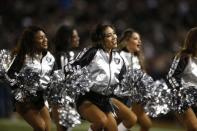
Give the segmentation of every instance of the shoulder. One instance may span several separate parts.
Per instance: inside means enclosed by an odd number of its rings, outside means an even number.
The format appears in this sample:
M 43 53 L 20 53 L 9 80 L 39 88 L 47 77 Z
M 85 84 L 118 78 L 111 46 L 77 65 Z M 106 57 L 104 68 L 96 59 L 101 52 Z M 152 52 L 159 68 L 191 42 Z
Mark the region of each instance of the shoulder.
M 45 54 L 46 59 L 54 62 L 55 61 L 55 57 L 54 56 L 51 52 L 47 51 L 46 56 Z
M 118 53 L 122 56 L 133 56 L 133 54 L 129 52 L 122 50 Z
M 94 54 L 96 54 L 96 53 L 99 49 L 100 48 L 92 47 L 90 48 L 86 48 L 81 52 L 81 56 L 88 56 L 86 55 L 91 56 Z
M 47 51 L 46 56 L 50 57 L 54 57 L 52 53 L 49 51 Z
M 99 50 L 100 49 L 96 47 L 92 47 L 85 50 L 88 52 L 94 52 Z
M 181 62 L 187 63 L 189 59 L 191 56 L 192 55 L 184 53 L 180 53 L 176 55 L 174 59 L 175 61 L 179 62 L 183 63 Z

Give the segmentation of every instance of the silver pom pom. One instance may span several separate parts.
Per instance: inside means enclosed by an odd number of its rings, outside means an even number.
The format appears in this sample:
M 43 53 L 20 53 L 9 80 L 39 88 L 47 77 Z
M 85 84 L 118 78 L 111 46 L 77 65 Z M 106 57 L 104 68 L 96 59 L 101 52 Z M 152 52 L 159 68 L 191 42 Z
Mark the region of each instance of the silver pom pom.
M 69 127 L 73 127 L 77 124 L 79 124 L 81 123 L 80 119 L 80 115 L 78 113 L 75 108 L 75 99 L 78 95 L 82 93 L 82 94 L 88 91 L 89 91 L 91 82 L 88 78 L 89 73 L 88 72 L 87 68 L 80 68 L 79 66 L 75 67 L 73 67 L 70 65 L 69 65 L 65 67 L 65 74 L 60 70 L 54 72 L 53 76 L 52 74 L 52 79 L 50 89 L 49 98 L 50 104 L 59 104 L 57 105 L 61 108 L 58 109 L 60 121 L 59 122 L 62 126 Z
M 154 83 L 153 79 L 141 70 L 139 69 L 135 69 L 137 70 L 128 70 L 121 82 L 121 87 L 118 92 L 117 90 L 116 93 L 117 91 L 116 95 L 121 96 L 130 96 L 132 101 L 133 102 L 146 103 L 149 98 L 150 100 L 150 89 L 154 86 L 153 83 Z
M 159 81 L 154 81 L 151 76 L 150 76 L 141 70 L 139 69 L 135 69 L 137 70 L 128 70 L 123 79 L 121 82 L 122 88 L 122 90 L 120 90 L 118 95 L 120 96 L 124 95 L 125 96 L 130 96 L 131 101 L 134 103 L 139 103 L 143 105 L 146 113 L 151 116 L 153 117 L 157 117 L 159 115 L 168 113 L 170 110 L 171 103 L 172 99 L 171 91 L 167 86 L 163 80 L 163 82 Z
M 11 52 L 7 50 L 3 49 L 1 50 L 0 51 L 0 76 L 4 76 L 4 75 L 6 71 L 9 66 L 9 65 L 11 62 Z
M 151 96 L 149 100 L 144 106 L 145 112 L 152 117 L 158 117 L 159 115 L 163 115 L 168 113 L 171 109 L 170 110 L 172 99 L 172 94 L 171 89 L 169 89 L 165 82 L 165 81 L 162 80 L 158 81 L 160 80 L 156 81 L 155 80 L 153 88 L 150 91 L 150 96 Z
M 173 100 L 171 105 L 171 109 L 179 113 L 183 113 L 187 109 L 193 105 L 195 105 L 197 102 L 197 87 L 193 86 L 188 86 L 187 83 L 182 82 L 182 86 L 178 89 L 174 89 L 173 92 Z
M 65 80 L 65 75 L 63 71 L 61 70 L 56 70 L 51 77 L 51 83 L 48 95 L 48 102 L 51 104 L 49 105 L 54 104 L 52 105 L 56 104 L 54 105 L 59 104 L 63 104 L 62 99 L 62 95 L 65 93 L 61 93 L 65 90 L 66 90 L 65 83 L 64 84 Z
M 12 92 L 14 95 L 16 100 L 22 102 L 27 101 L 37 96 L 37 92 L 40 91 L 46 90 L 46 84 L 47 86 L 50 82 L 49 78 L 47 76 L 43 77 L 40 77 L 39 72 L 34 72 L 36 71 L 31 68 L 27 67 L 25 67 L 21 69 L 21 70 L 17 75 L 16 73 L 16 78 L 15 80 L 18 87 L 18 88 L 12 91 Z
M 73 127 L 77 125 L 77 124 L 81 124 L 80 116 L 76 110 L 75 108 L 68 104 L 65 104 L 65 105 L 58 109 L 59 115 L 60 121 L 59 119 L 59 124 L 65 127 Z
M 68 69 L 71 67 L 65 67 L 66 73 L 66 78 L 65 85 L 67 89 L 66 91 L 69 95 L 70 96 L 74 98 L 77 96 L 75 95 L 84 94 L 86 91 L 87 93 L 90 89 L 91 85 L 92 84 L 90 79 L 89 78 L 89 73 L 87 68 L 85 67 L 81 68 L 80 66 L 75 66 L 77 67 L 72 67 L 72 70 Z

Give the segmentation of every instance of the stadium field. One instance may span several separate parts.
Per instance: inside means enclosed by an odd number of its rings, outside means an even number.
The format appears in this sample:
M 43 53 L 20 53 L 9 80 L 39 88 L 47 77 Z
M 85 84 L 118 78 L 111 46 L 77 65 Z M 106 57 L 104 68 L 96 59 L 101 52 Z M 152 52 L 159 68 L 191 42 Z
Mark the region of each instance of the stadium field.
M 32 131 L 31 127 L 25 122 L 22 120 L 14 119 L 16 120 L 4 119 L 0 119 L 0 131 Z M 172 122 L 174 123 L 158 122 L 153 122 L 153 129 L 152 127 L 150 131 L 184 131 L 183 126 L 182 128 L 179 124 Z M 72 130 L 75 131 L 87 131 L 88 127 L 89 127 L 89 123 L 85 122 L 84 122 L 80 125 L 79 125 Z M 134 127 L 133 127 L 131 131 L 138 131 L 140 127 L 136 126 Z M 55 127 L 53 124 L 52 129 L 52 131 L 55 131 Z

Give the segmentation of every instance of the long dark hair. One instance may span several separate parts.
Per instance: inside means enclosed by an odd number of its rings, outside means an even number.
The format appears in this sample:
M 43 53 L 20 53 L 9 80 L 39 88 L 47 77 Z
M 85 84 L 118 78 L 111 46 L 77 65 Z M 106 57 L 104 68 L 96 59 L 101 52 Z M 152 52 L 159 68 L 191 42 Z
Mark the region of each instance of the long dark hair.
M 46 32 L 43 29 L 37 26 L 30 26 L 26 28 L 23 32 L 19 40 L 18 41 L 17 47 L 13 50 L 13 54 L 18 56 L 19 57 L 21 62 L 23 63 L 23 62 L 25 58 L 26 53 L 27 54 L 31 57 L 34 57 L 34 54 L 37 53 L 38 53 L 38 51 L 37 47 L 35 43 L 35 34 L 39 31 L 41 31 Z
M 93 41 L 93 46 L 99 48 L 104 48 L 103 39 L 104 41 L 104 34 L 105 36 L 104 31 L 107 30 L 105 29 L 109 27 L 113 29 L 114 31 L 115 29 L 112 25 L 104 24 L 99 24 L 95 27 L 97 28 L 92 32 L 91 37 L 92 43 Z
M 131 36 L 132 38 L 133 33 L 137 32 L 133 29 L 131 28 L 129 28 L 125 30 L 122 35 L 119 41 L 118 49 L 119 48 L 121 50 L 127 50 L 126 47 L 127 43 L 127 39 L 128 41 Z M 139 52 L 134 52 L 134 55 L 138 57 L 140 64 L 142 69 L 145 70 L 144 61 L 144 55 L 142 50 L 141 48 Z
M 64 25 L 63 25 L 61 26 L 60 26 L 55 35 L 54 41 L 55 47 L 55 49 L 54 49 L 56 53 L 59 52 L 64 52 L 71 48 L 71 42 L 70 42 L 74 28 Z
M 187 34 L 185 39 L 183 47 L 181 48 L 177 55 L 178 56 L 183 56 L 181 55 L 187 56 L 192 55 L 190 56 L 195 56 L 196 52 L 195 54 L 197 47 L 196 49 L 197 45 L 197 27 L 193 28 L 191 28 Z

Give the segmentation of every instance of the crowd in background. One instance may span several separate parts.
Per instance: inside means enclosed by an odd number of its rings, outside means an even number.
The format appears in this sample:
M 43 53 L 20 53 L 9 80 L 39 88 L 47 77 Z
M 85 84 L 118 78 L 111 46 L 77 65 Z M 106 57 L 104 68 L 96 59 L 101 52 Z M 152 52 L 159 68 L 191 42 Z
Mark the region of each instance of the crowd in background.
M 48 37 L 52 40 L 54 34 L 59 26 L 63 24 L 74 26 L 78 29 L 80 37 L 80 47 L 88 47 L 90 44 L 89 36 L 92 29 L 98 23 L 103 21 L 114 25 L 117 29 L 118 36 L 123 30 L 130 27 L 141 33 L 144 48 L 147 72 L 155 78 L 157 79 L 163 77 L 169 69 L 170 64 L 175 53 L 180 47 L 189 28 L 196 26 L 195 24 L 197 17 L 196 7 L 197 3 L 195 0 L 122 0 L 65 0 L 36 0 L 32 1 L 22 0 L 0 0 L 0 49 L 6 48 L 7 49 L 12 49 L 16 43 L 20 34 L 24 28 L 30 25 L 38 25 L 44 27 L 48 34 Z M 6 101 L 9 96 L 5 96 L 3 92 L 4 88 L 0 88 L 0 98 L 4 98 Z M 8 116 L 6 109 L 4 113 L 0 113 L 0 116 Z M 1 110 L 10 105 L 6 105 L 0 104 L 2 106 Z

